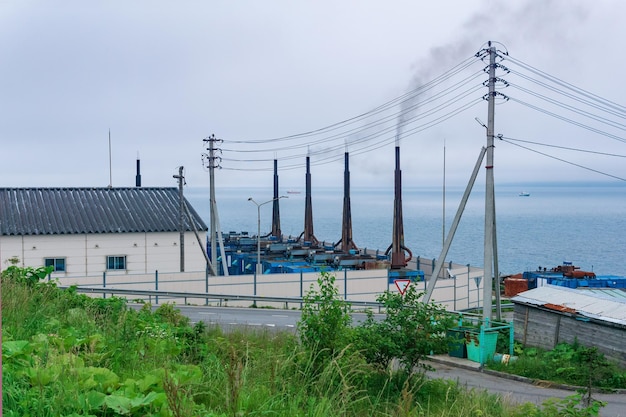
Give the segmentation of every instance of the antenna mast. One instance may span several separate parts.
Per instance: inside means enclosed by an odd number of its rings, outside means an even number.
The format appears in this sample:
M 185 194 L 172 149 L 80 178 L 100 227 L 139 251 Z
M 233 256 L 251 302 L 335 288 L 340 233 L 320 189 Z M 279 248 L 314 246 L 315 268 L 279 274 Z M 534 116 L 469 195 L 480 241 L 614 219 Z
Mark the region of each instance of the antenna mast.
M 108 137 L 109 157 L 109 183 L 108 188 L 112 188 L 112 164 L 111 159 L 112 161 L 111 146 L 111 138 L 110 129 L 109 127 Z

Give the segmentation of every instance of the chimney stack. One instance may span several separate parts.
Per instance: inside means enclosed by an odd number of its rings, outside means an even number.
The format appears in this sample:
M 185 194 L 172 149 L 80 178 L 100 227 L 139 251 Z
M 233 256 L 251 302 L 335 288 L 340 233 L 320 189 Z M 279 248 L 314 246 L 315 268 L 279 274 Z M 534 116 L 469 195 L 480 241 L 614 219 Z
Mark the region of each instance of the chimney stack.
M 140 163 L 139 154 L 137 155 L 136 166 L 136 187 L 141 187 L 141 180 L 140 167 Z

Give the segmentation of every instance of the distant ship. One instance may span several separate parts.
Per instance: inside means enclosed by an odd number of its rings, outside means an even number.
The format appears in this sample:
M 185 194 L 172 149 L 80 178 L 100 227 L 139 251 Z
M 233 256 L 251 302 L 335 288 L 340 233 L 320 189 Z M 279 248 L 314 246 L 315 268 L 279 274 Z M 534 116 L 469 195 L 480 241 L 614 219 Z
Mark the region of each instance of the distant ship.
M 530 193 L 526 192 L 523 192 L 523 191 L 519 193 L 519 196 L 523 197 L 527 197 L 530 196 Z
M 288 189 L 287 194 L 300 194 L 301 192 L 297 190 L 289 190 Z

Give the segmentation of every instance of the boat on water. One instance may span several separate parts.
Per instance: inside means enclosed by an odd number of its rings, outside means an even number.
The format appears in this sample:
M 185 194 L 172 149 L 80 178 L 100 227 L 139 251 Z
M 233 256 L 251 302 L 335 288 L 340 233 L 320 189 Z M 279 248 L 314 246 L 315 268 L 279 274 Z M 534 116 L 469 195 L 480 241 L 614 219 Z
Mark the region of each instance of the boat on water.
M 289 190 L 288 189 L 287 194 L 300 194 L 301 192 L 297 190 Z
M 530 193 L 529 192 L 525 192 L 523 191 L 519 193 L 519 196 L 522 197 L 529 197 L 530 195 Z

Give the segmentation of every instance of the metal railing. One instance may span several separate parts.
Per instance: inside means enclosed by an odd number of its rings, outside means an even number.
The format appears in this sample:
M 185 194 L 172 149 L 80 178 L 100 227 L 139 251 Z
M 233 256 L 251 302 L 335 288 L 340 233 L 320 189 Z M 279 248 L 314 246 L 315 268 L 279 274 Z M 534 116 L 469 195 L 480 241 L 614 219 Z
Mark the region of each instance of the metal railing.
M 95 287 L 81 287 L 59 286 L 58 288 L 63 289 L 74 288 L 76 292 L 82 293 L 101 294 L 106 298 L 107 295 L 113 296 L 117 295 L 126 297 L 133 296 L 147 298 L 150 303 L 154 300 L 155 304 L 159 304 L 159 299 L 183 299 L 186 306 L 189 299 L 202 299 L 207 306 L 211 302 L 215 302 L 220 306 L 226 306 L 229 301 L 249 301 L 255 303 L 271 303 L 284 305 L 284 309 L 289 309 L 289 304 L 297 304 L 301 307 L 304 302 L 303 297 L 281 297 L 229 294 L 192 293 L 188 292 L 179 292 L 152 290 L 122 289 Z M 378 302 L 358 301 L 353 301 L 345 300 L 353 307 L 359 307 L 362 309 L 376 309 L 380 313 L 384 305 Z

